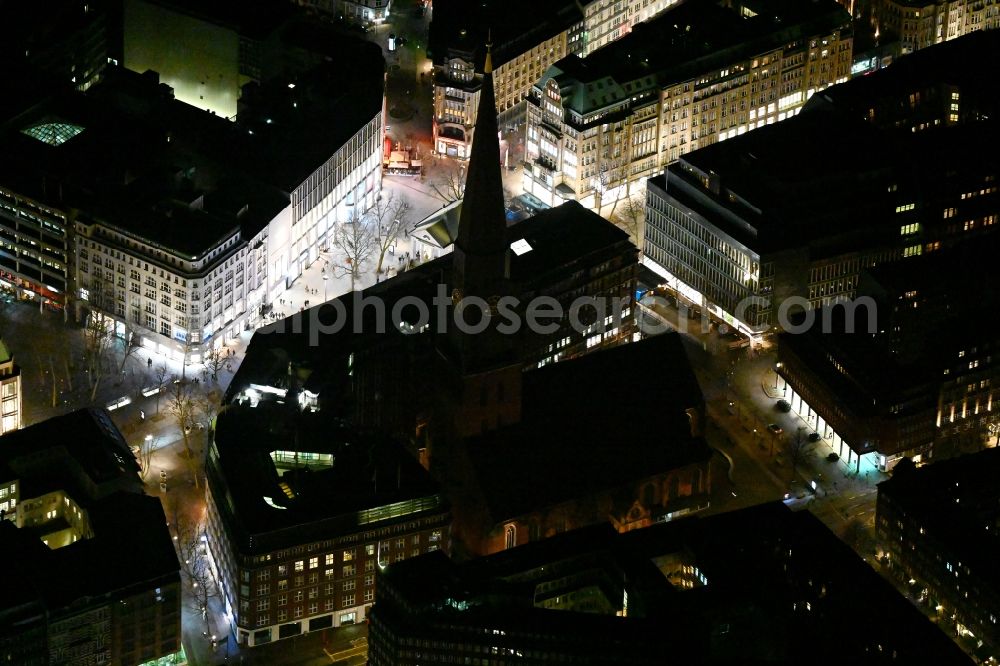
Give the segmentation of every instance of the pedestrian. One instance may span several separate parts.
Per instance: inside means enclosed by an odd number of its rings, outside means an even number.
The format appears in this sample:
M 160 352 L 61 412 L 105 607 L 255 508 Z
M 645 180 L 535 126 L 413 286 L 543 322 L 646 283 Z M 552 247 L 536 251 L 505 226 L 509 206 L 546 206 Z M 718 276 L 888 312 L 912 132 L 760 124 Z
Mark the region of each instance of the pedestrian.
M 148 358 L 147 361 L 147 367 L 150 368 L 151 368 L 153 363 L 152 358 Z

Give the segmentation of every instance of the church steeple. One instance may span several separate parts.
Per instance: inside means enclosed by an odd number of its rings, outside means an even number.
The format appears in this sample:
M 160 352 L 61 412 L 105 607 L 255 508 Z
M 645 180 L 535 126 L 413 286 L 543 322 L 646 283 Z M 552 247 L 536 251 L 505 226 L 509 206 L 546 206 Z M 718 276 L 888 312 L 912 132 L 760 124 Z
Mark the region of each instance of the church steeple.
M 500 294 L 508 275 L 508 251 L 505 210 L 503 199 L 497 117 L 492 70 L 491 44 L 488 43 L 476 122 L 454 254 L 454 288 L 464 295 L 475 295 L 487 298 Z

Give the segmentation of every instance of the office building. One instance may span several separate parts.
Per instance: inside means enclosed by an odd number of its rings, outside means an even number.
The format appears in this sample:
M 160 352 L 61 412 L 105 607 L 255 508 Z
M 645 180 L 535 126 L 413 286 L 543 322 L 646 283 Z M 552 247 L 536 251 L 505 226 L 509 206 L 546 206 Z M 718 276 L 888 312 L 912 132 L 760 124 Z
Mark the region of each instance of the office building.
M 250 389 L 248 398 L 227 407 L 219 419 L 207 463 L 207 535 L 211 560 L 233 632 L 241 645 L 251 647 L 323 629 L 364 622 L 374 597 L 376 571 L 395 561 L 448 546 L 450 523 L 448 504 L 427 473 L 400 445 L 365 435 L 338 422 L 336 414 L 325 406 L 326 395 L 313 393 L 300 376 L 290 376 L 283 389 Z
M 996 431 L 997 417 L 993 398 L 1000 375 L 1000 362 L 992 358 L 1000 341 L 990 323 L 979 315 L 1000 305 L 993 281 L 991 262 L 998 248 L 997 240 L 991 237 L 950 249 L 876 267 L 863 273 L 857 293 L 867 302 L 853 310 L 853 317 L 841 306 L 821 311 L 812 326 L 778 336 L 778 363 L 775 389 L 855 470 L 866 464 L 887 472 L 905 456 L 919 463 L 939 458 L 968 445 L 979 448 L 988 434 Z M 978 285 L 973 292 L 964 288 L 967 284 Z M 868 328 L 870 314 L 875 327 Z
M 483 558 L 458 563 L 437 552 L 390 566 L 377 578 L 377 599 L 370 622 L 369 661 L 374 665 L 444 664 L 480 659 L 525 663 L 660 664 L 676 661 L 693 664 L 797 662 L 889 664 L 902 663 L 969 664 L 970 660 L 935 626 L 807 511 L 793 512 L 776 502 L 706 518 L 693 518 L 621 534 L 606 526 L 579 530 Z M 878 609 L 878 620 L 857 631 L 858 608 Z
M 814 92 L 849 78 L 852 44 L 850 16 L 834 0 L 805 3 L 764 0 L 737 2 L 697 0 L 678 4 L 637 26 L 625 37 L 584 58 L 573 54 L 555 63 L 534 83 L 528 105 L 528 128 L 524 168 L 524 190 L 548 205 L 572 199 L 595 210 L 630 197 L 646 180 L 686 153 L 795 115 Z
M 287 79 L 248 85 L 241 100 L 241 118 L 236 124 L 179 102 L 154 73 L 140 75 L 116 68 L 87 93 L 31 91 L 36 84 L 28 73 L 20 80 L 28 94 L 11 106 L 0 141 L 10 157 L 0 180 L 0 278 L 27 297 L 61 308 L 75 296 L 75 312 L 81 320 L 91 308 L 115 318 L 119 335 L 138 334 L 145 348 L 198 363 L 207 349 L 248 329 L 332 239 L 338 221 L 346 221 L 350 208 L 371 206 L 380 189 L 384 64 L 374 44 L 360 46 L 376 56 L 346 73 L 329 63 Z M 348 40 L 331 47 L 355 53 L 360 41 Z
M 855 117 L 863 118 L 881 129 L 917 132 L 941 126 L 975 123 L 995 117 L 1000 105 L 1000 95 L 994 87 L 984 82 L 992 71 L 992 60 L 1000 51 L 1000 34 L 993 31 L 981 31 L 919 52 L 893 62 L 891 67 L 853 79 L 850 83 L 830 88 L 810 99 L 806 109 L 826 107 L 838 108 Z
M 46 2 L 15 3 L 4 7 L 4 22 L 7 37 L 0 47 L 0 60 L 23 58 L 45 73 L 80 90 L 86 90 L 100 80 L 105 69 L 121 63 L 121 26 L 122 18 L 121 3 L 114 0 L 50 0 Z
M 15 364 L 13 355 L 1 337 L 0 340 L 0 435 L 15 431 L 21 427 L 23 418 L 21 372 L 19 367 Z
M 778 324 L 778 307 L 816 307 L 854 296 L 862 269 L 882 263 L 938 251 L 962 241 L 992 234 L 998 211 L 996 158 L 980 147 L 996 138 L 996 95 L 981 76 L 958 74 L 949 66 L 914 69 L 908 64 L 940 57 L 948 64 L 1000 51 L 1000 42 L 993 33 L 982 33 L 909 57 L 882 71 L 816 95 L 805 112 L 784 123 L 687 154 L 650 182 L 648 187 L 644 262 L 684 297 L 749 336 L 761 336 Z
M 476 124 L 479 92 L 482 85 L 486 41 L 491 41 L 494 91 L 501 129 L 522 127 L 525 121 L 526 101 L 533 86 L 551 65 L 572 54 L 585 55 L 629 33 L 636 24 L 650 19 L 676 0 L 632 0 L 613 2 L 609 0 L 588 0 L 581 3 L 561 0 L 546 6 L 543 13 L 531 2 L 486 2 L 474 9 L 459 0 L 440 0 L 434 3 L 434 16 L 430 30 L 430 49 L 434 63 L 434 150 L 439 154 L 462 159 L 468 158 Z
M 4 593 L 0 597 L 0 655 L 11 664 L 104 663 L 113 664 L 186 664 L 181 643 L 181 593 L 178 561 L 160 500 L 143 495 L 136 462 L 128 445 L 104 410 L 81 410 L 4 435 L 0 449 L 0 534 L 6 552 Z
M 985 663 L 1000 650 L 1000 634 L 998 630 L 1000 589 L 993 564 L 998 550 L 996 540 L 998 495 L 995 480 L 1000 467 L 1000 450 L 992 449 L 916 468 L 900 465 L 890 479 L 879 484 L 876 511 L 876 528 L 881 543 L 883 568 L 896 577 L 901 585 L 911 590 L 919 605 L 937 617 L 939 625 L 980 646 L 975 652 L 979 663 Z

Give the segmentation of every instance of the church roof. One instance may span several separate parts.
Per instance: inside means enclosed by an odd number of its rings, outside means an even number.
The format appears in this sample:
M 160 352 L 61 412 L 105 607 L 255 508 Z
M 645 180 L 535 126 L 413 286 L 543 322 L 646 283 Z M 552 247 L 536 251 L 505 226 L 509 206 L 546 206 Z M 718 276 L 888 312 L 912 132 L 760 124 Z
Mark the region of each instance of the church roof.
M 506 239 L 506 222 L 500 166 L 500 155 L 496 105 L 491 72 L 487 72 L 484 77 L 480 98 L 476 125 L 459 224 L 456 245 L 470 255 L 491 255 L 503 246 Z

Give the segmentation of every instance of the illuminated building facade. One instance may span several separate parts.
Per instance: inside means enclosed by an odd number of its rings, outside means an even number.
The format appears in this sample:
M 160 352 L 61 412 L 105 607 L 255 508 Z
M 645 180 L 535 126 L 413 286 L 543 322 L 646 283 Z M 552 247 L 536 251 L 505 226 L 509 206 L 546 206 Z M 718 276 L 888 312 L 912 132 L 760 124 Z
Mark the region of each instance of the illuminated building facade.
M 881 264 L 935 252 L 964 241 L 994 234 L 999 208 L 996 159 L 979 147 L 996 133 L 997 95 L 980 75 L 990 65 L 970 66 L 967 73 L 955 74 L 954 62 L 968 62 L 971 54 L 1000 53 L 1000 39 L 993 33 L 979 33 L 902 59 L 891 67 L 815 95 L 803 113 L 785 123 L 689 153 L 648 183 L 644 262 L 682 296 L 748 336 L 759 336 L 778 324 L 778 306 L 814 308 L 854 296 L 862 270 Z M 816 163 L 812 149 L 824 145 L 824 161 Z
M 1000 591 L 993 564 L 998 553 L 996 539 L 998 495 L 995 480 L 1000 468 L 1000 450 L 991 449 L 917 468 L 900 466 L 890 479 L 879 484 L 876 508 L 876 528 L 882 550 L 882 568 L 913 591 L 914 596 L 936 613 L 940 623 L 955 629 L 958 635 L 980 643 L 975 655 L 984 662 L 1000 652 Z
M 776 657 L 787 663 L 815 659 L 817 643 L 826 640 L 822 662 L 837 663 L 893 664 L 903 662 L 969 664 L 961 649 L 807 511 L 794 512 L 777 502 L 704 518 L 692 518 L 617 535 L 610 526 L 588 527 L 491 556 L 457 563 L 437 552 L 390 566 L 377 579 L 378 601 L 372 611 L 369 634 L 369 662 L 374 666 L 440 665 L 481 659 L 537 665 L 563 663 L 652 665 L 681 661 L 688 664 L 761 663 Z M 880 608 L 880 621 L 862 632 L 855 631 L 858 606 Z
M 0 599 L 0 655 L 17 664 L 84 663 L 185 663 L 181 639 L 181 593 L 178 560 L 159 499 L 144 495 L 133 453 L 104 410 L 81 410 L 5 435 L 0 450 L 0 538 L 9 557 L 4 593 Z
M 1000 4 L 995 0 L 872 0 L 872 20 L 885 40 L 899 39 L 902 54 L 906 54 L 978 31 L 1000 27 Z
M 337 423 L 336 416 L 293 376 L 285 386 L 249 388 L 220 417 L 207 462 L 208 545 L 232 630 L 241 645 L 250 647 L 323 629 L 364 622 L 374 599 L 376 572 L 392 562 L 449 546 L 450 515 L 447 503 L 426 472 L 399 445 L 370 438 Z
M 689 152 L 795 115 L 813 93 L 850 77 L 852 41 L 849 15 L 834 1 L 798 5 L 758 0 L 729 3 L 698 0 L 677 5 L 635 28 L 626 37 L 584 58 L 573 55 L 557 62 L 534 83 L 527 110 L 528 133 L 524 169 L 524 190 L 549 205 L 572 198 L 591 209 L 629 198 L 645 180 Z
M 15 364 L 13 355 L 7 347 L 2 338 L 0 338 L 0 435 L 15 431 L 21 427 L 22 421 L 22 389 L 20 368 Z
M 266 61 L 264 44 L 273 30 L 289 17 L 293 9 L 290 4 L 267 3 L 259 5 L 219 3 L 200 3 L 183 0 L 123 0 L 123 66 L 137 73 L 155 70 L 162 81 L 172 88 L 178 100 L 230 120 L 235 119 L 241 87 L 249 82 L 261 80 Z
M 937 456 L 941 446 L 980 446 L 986 437 L 998 433 L 997 388 L 1000 384 L 1000 357 L 994 359 L 999 341 L 991 325 L 978 320 L 977 314 L 1000 306 L 992 281 L 991 260 L 997 250 L 997 240 L 989 236 L 943 251 L 871 268 L 863 274 L 857 293 L 868 301 L 875 316 L 874 336 L 868 330 L 869 305 L 854 308 L 855 332 L 851 334 L 842 313 L 831 318 L 826 310 L 806 332 L 779 335 L 776 388 L 797 414 L 803 417 L 856 470 L 867 464 L 887 472 L 906 455 L 921 463 Z M 961 284 L 978 284 L 974 293 L 963 292 Z
M 85 93 L 54 89 L 24 95 L 0 141 L 10 159 L 0 171 L 0 279 L 20 296 L 62 307 L 72 297 L 77 317 L 82 320 L 88 310 L 107 314 L 122 339 L 137 335 L 142 346 L 180 361 L 200 362 L 206 350 L 246 331 L 332 240 L 336 227 L 354 206 L 370 207 L 380 190 L 384 65 L 376 45 L 346 39 L 336 47 L 353 53 L 356 47 L 373 56 L 347 73 L 329 64 L 298 74 L 291 83 L 286 79 L 248 86 L 240 102 L 241 118 L 235 124 L 179 102 L 153 72 L 141 75 L 117 68 Z M 27 74 L 22 83 L 27 92 L 37 83 Z M 91 162 L 97 154 L 103 156 L 98 168 Z
M 66 308 L 71 272 L 68 216 L 62 211 L 46 205 L 10 189 L 0 187 L 0 287 L 16 296 L 20 300 L 28 300 L 59 309 Z M 51 137 L 47 142 L 59 141 L 59 123 L 42 123 L 27 129 L 29 136 L 42 132 Z M 51 127 L 53 134 L 47 133 Z
M 343 0 L 340 5 L 345 16 L 348 20 L 352 20 L 367 23 L 378 23 L 387 19 L 391 9 L 391 0 Z M 309 2 L 310 5 L 314 5 L 314 2 Z
M 635 25 L 649 19 L 673 4 L 676 0 L 594 0 L 553 3 L 543 20 L 531 2 L 497 4 L 500 14 L 477 21 L 467 19 L 468 7 L 464 4 L 442 0 L 434 4 L 434 21 L 431 27 L 431 50 L 434 55 L 434 150 L 439 154 L 462 159 L 468 158 L 475 128 L 484 57 L 483 45 L 489 36 L 472 29 L 473 25 L 490 26 L 493 44 L 492 56 L 494 91 L 500 126 L 518 126 L 525 121 L 526 103 L 533 86 L 551 65 L 572 54 L 585 55 L 628 34 Z

